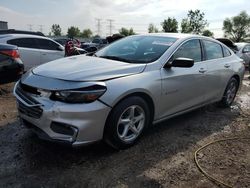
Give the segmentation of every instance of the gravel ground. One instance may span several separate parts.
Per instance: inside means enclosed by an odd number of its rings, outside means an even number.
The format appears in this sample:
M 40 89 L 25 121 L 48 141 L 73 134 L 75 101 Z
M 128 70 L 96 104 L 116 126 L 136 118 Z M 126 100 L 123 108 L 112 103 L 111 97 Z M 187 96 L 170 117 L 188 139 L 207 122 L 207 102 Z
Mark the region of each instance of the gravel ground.
M 155 187 L 212 188 L 218 186 L 209 180 L 199 171 L 194 162 L 194 152 L 199 148 L 209 142 L 220 139 L 230 137 L 250 137 L 250 119 L 248 118 L 250 113 L 250 82 L 246 75 L 243 85 L 234 105 L 229 109 L 225 109 L 219 108 L 214 105 L 210 105 L 170 120 L 165 121 L 153 127 L 146 132 L 138 144 L 133 147 L 123 151 L 115 151 L 110 148 L 101 142 L 90 146 L 73 149 L 68 147 L 50 143 L 40 140 L 28 130 L 20 125 L 16 118 L 17 114 L 15 106 L 15 101 L 11 93 L 14 83 L 0 86 L 0 187 L 96 187 Z M 235 140 L 216 143 L 205 148 L 198 153 L 198 159 L 199 163 L 208 173 L 234 187 L 250 187 L 250 140 Z

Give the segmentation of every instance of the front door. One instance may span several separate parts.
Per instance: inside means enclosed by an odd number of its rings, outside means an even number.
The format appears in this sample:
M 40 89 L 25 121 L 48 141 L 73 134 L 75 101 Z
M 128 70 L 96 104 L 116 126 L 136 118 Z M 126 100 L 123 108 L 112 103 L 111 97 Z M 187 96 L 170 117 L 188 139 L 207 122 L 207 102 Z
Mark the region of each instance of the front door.
M 206 92 L 206 74 L 207 68 L 206 64 L 202 60 L 202 54 L 200 40 L 198 39 L 193 39 L 186 42 L 180 46 L 170 59 L 170 61 L 176 58 L 181 57 L 193 59 L 195 62 L 192 68 L 178 68 L 180 67 L 163 68 L 161 69 L 162 87 L 162 103 L 161 108 L 162 113 L 161 118 L 172 115 L 176 113 L 184 111 L 199 105 L 203 104 L 205 99 L 204 95 Z

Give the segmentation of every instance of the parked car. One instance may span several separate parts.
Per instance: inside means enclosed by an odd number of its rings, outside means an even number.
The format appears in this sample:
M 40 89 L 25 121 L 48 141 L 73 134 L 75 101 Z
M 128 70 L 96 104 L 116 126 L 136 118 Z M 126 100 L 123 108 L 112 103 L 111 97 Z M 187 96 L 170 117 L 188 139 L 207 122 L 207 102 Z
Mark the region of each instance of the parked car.
M 85 42 L 81 44 L 81 48 L 87 51 L 92 52 L 93 52 L 93 49 L 96 49 L 97 50 L 102 48 L 108 44 L 108 41 L 105 39 L 99 38 L 95 38 L 91 41 L 93 42 L 87 43 L 89 42 Z
M 14 93 L 17 99 L 19 114 L 23 123 L 37 133 L 40 138 L 68 143 L 74 146 L 89 144 L 103 139 L 114 148 L 120 149 L 126 148 L 136 143 L 146 128 L 151 125 L 211 103 L 218 102 L 225 107 L 229 107 L 233 102 L 236 94 L 241 84 L 244 73 L 243 60 L 237 56 L 227 47 L 218 41 L 207 37 L 193 35 L 173 33 L 135 35 L 124 38 L 114 42 L 100 50 L 92 56 L 78 56 L 61 59 L 42 65 L 26 73 L 15 86 Z
M 238 49 L 234 42 L 232 40 L 225 38 L 216 38 L 216 40 L 217 40 L 224 44 L 228 47 L 235 53 L 239 50 Z
M 0 30 L 0 34 L 28 34 L 32 35 L 45 36 L 42 32 L 36 31 L 38 32 L 32 31 L 19 30 L 13 29 L 8 29 L 4 30 Z
M 245 61 L 245 66 L 249 68 L 250 71 L 249 63 L 250 65 L 250 43 L 235 43 L 235 46 L 236 44 L 238 51 L 237 49 L 236 55 L 237 55 Z
M 52 39 L 57 42 L 63 46 L 65 46 L 65 45 L 69 39 L 70 38 L 54 38 L 56 39 Z
M 18 46 L 19 52 L 20 52 L 20 56 L 25 66 L 25 70 L 29 70 L 31 68 L 42 64 L 50 61 L 64 57 L 64 47 L 58 43 L 51 39 L 42 36 L 30 34 L 3 34 L 1 35 L 0 36 L 0 43 L 3 43 L 10 44 Z
M 10 82 L 15 81 L 20 78 L 23 73 L 24 69 L 24 66 L 20 58 L 19 51 L 18 53 L 18 49 L 16 46 L 4 44 L 0 44 L 0 84 L 6 83 Z
M 250 67 L 249 66 L 250 62 L 250 43 L 235 43 L 229 39 L 225 38 L 217 38 L 217 40 L 218 40 L 230 48 L 236 55 L 244 60 L 244 64 L 247 69 L 249 67 L 249 71 L 250 71 Z

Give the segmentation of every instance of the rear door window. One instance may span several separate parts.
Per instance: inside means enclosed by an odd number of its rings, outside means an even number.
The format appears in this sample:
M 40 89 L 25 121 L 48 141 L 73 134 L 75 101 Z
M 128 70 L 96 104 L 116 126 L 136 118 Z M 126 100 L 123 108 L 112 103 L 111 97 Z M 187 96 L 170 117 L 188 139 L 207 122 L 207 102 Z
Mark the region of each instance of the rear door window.
M 223 46 L 224 57 L 226 57 L 231 56 L 231 52 L 225 47 Z
M 38 49 L 38 46 L 35 39 L 33 38 L 19 38 L 15 39 L 12 39 L 7 41 L 8 44 L 17 45 L 15 46 L 26 48 L 33 48 Z
M 44 39 L 37 39 L 38 44 L 40 49 L 51 50 L 58 50 L 58 47 L 59 45 L 50 40 Z
M 222 46 L 219 44 L 215 42 L 207 40 L 203 40 L 205 54 L 206 56 L 206 60 L 210 60 L 215 59 L 222 58 L 223 56 Z

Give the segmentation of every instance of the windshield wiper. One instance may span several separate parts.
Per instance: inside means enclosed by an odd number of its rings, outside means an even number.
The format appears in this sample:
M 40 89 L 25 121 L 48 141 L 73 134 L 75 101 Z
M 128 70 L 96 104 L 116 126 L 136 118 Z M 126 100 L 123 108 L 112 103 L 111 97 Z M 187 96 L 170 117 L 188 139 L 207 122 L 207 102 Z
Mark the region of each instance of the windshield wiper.
M 134 63 L 132 61 L 127 59 L 115 56 L 99 56 L 100 58 L 104 58 L 108 59 L 121 61 L 123 62 Z

